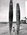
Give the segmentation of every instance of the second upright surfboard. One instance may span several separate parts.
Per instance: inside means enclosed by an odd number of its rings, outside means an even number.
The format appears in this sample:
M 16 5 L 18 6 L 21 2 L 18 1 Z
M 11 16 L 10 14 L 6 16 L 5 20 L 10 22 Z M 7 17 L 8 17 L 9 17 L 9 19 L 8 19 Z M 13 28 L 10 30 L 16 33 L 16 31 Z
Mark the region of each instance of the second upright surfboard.
M 19 3 L 17 3 L 16 8 L 16 19 L 17 31 L 17 35 L 19 35 L 19 31 L 20 23 L 20 10 Z

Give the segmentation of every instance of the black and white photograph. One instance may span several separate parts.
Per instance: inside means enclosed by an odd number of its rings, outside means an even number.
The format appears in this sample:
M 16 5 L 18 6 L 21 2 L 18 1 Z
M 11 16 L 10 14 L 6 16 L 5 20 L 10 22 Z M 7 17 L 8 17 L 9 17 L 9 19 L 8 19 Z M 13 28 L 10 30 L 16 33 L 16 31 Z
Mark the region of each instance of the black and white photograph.
M 27 0 L 0 0 L 0 35 L 27 35 Z

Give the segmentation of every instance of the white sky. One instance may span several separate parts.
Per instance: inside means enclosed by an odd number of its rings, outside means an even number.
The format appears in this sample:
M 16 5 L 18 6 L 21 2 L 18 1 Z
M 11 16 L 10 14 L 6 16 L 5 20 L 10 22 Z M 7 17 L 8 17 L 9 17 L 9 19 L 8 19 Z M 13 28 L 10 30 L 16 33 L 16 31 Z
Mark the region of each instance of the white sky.
M 25 7 L 26 17 L 27 19 L 27 0 L 25 3 Z
M 8 21 L 9 17 L 8 19 L 9 13 L 9 1 L 11 0 L 0 0 L 0 22 L 8 22 L 9 20 Z M 21 15 L 20 13 L 21 16 L 20 17 L 22 21 L 23 17 L 25 17 L 25 1 L 27 0 L 13 0 L 13 15 L 14 13 L 13 17 L 13 21 L 16 21 L 16 3 L 19 3 L 20 7 L 20 11 Z M 27 13 L 26 16 L 27 18 Z

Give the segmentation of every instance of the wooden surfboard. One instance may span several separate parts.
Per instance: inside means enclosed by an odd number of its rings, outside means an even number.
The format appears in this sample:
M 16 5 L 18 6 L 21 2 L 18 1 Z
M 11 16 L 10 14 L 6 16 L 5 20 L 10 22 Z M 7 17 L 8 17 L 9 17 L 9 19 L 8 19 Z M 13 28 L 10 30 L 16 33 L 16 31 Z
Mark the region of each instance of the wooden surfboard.
M 9 12 L 9 21 L 10 33 L 11 33 L 12 26 L 13 18 L 13 5 L 12 0 L 10 0 Z
M 17 31 L 17 35 L 19 35 L 19 31 L 20 25 L 20 10 L 19 3 L 17 3 L 16 8 L 16 19 Z

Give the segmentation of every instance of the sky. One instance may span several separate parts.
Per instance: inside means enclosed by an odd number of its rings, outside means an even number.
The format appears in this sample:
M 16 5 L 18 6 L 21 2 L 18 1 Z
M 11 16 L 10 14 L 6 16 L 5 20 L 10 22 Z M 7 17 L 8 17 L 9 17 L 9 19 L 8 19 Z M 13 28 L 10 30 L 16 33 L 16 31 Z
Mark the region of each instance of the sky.
M 10 0 L 0 0 L 0 22 L 9 22 L 9 6 Z M 26 16 L 27 18 L 26 14 L 27 16 L 27 14 L 24 13 L 26 13 L 25 10 L 25 1 L 27 1 L 27 0 L 13 0 L 13 22 L 16 21 L 16 4 L 19 3 L 20 9 L 20 20 L 24 19 L 25 18 L 22 18 Z
M 25 7 L 26 17 L 27 19 L 27 0 L 25 3 Z

